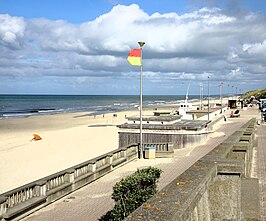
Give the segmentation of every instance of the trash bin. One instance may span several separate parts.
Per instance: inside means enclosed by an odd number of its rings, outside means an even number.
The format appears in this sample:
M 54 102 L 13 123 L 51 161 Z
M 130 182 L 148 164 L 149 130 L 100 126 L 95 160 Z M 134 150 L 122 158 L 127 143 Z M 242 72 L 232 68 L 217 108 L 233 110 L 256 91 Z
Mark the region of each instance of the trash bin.
M 144 147 L 144 155 L 145 159 L 155 159 L 155 153 L 156 149 L 155 145 L 148 145 Z

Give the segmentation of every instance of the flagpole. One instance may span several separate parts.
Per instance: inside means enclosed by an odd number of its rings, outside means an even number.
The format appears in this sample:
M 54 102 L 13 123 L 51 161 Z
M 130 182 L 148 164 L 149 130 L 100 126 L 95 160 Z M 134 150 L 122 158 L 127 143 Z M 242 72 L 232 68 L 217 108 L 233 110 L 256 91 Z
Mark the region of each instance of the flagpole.
M 142 131 L 142 65 L 143 67 L 142 62 L 142 47 L 144 46 L 145 42 L 138 42 L 139 45 L 141 50 L 141 57 L 140 74 L 140 148 L 139 146 L 140 152 L 140 159 L 143 159 L 143 148 Z
M 223 102 L 222 104 L 223 100 L 223 82 L 221 82 L 221 112 L 222 114 L 223 106 Z
M 210 119 L 210 100 L 209 102 L 210 98 L 210 76 L 208 76 L 208 122 Z

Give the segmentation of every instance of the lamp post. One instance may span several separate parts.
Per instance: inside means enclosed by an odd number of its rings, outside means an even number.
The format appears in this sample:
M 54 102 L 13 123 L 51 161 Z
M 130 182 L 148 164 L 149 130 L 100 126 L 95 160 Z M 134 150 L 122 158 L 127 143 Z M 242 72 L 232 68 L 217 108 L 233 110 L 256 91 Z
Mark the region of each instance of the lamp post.
M 210 82 L 210 79 L 209 81 L 210 77 L 209 75 L 208 77 L 208 122 L 210 119 L 210 115 L 209 117 L 210 113 L 210 100 L 209 102 L 210 98 L 210 84 L 209 86 Z
M 145 43 L 146 42 L 138 42 L 139 45 L 141 50 L 141 59 L 140 74 L 140 159 L 143 159 L 143 150 L 142 135 L 142 49 Z
M 220 113 L 222 113 L 222 93 L 223 83 L 222 81 L 219 85 L 220 89 L 220 95 L 221 105 L 221 109 Z
M 202 102 L 203 98 L 203 85 L 204 84 L 200 83 L 200 110 L 202 110 L 202 104 L 203 100 Z

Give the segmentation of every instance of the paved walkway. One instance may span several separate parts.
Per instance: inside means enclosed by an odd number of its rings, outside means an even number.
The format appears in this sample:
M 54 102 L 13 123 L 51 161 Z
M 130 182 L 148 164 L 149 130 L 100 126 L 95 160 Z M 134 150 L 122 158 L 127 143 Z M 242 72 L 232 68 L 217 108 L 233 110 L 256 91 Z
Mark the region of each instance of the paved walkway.
M 158 185 L 159 190 L 166 186 L 170 182 L 179 175 L 181 174 L 198 160 L 222 142 L 236 130 L 239 128 L 253 116 L 258 112 L 252 108 L 246 111 L 241 111 L 241 117 L 239 118 L 230 119 L 217 129 L 217 133 L 204 144 L 198 146 L 192 150 L 187 155 L 179 156 L 169 159 L 139 160 L 129 163 L 115 170 L 94 182 L 69 195 L 23 219 L 25 221 L 42 221 L 46 220 L 53 221 L 92 221 L 97 220 L 108 211 L 113 208 L 114 204 L 113 200 L 111 198 L 112 188 L 116 182 L 140 168 L 151 165 L 151 166 L 155 166 L 163 170 L 163 172 Z
M 261 220 L 266 221 L 266 125 L 260 125 L 257 132 L 258 138 L 257 157 L 257 163 L 258 161 L 257 168 L 257 176 L 259 179 L 260 188 L 261 198 L 260 197 L 261 203 Z

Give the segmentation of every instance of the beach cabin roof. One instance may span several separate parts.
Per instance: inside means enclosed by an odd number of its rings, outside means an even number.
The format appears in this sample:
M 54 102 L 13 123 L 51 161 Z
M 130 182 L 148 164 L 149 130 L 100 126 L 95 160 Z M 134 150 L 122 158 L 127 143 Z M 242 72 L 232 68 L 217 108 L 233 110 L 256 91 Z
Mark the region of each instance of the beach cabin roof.
M 203 129 L 206 128 L 210 121 L 206 120 L 180 120 L 180 121 L 170 124 L 143 124 L 143 129 L 154 130 L 187 130 L 198 131 Z M 134 124 L 130 123 L 125 123 L 121 125 L 117 126 L 120 128 L 123 129 L 139 129 L 139 122 Z
M 162 122 L 170 122 L 178 120 L 181 120 L 181 116 L 179 115 L 170 115 L 168 116 L 144 116 L 142 117 L 142 121 L 147 121 L 160 122 L 164 121 Z M 129 121 L 140 121 L 140 116 L 132 116 L 130 117 L 125 118 Z

